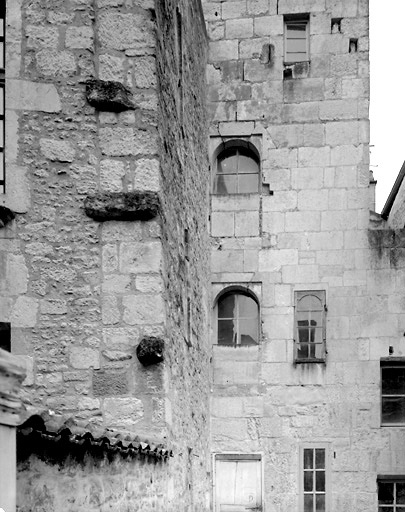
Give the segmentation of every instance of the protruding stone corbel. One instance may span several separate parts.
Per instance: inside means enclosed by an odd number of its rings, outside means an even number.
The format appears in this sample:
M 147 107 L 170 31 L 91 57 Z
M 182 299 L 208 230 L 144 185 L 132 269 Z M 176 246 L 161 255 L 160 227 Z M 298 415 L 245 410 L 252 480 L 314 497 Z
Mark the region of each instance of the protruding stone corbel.
M 157 216 L 159 209 L 159 198 L 157 192 L 149 191 L 135 191 L 131 192 L 99 192 L 86 198 L 84 203 L 86 215 L 96 220 L 100 221 L 119 220 L 123 221 L 144 220 L 149 220 Z
M 0 206 L 0 228 L 4 227 L 15 218 L 15 213 L 11 210 L 8 208 L 4 206 Z
M 141 341 L 137 347 L 136 352 L 138 359 L 143 366 L 148 366 L 159 363 L 163 361 L 164 341 L 160 338 L 149 336 L 145 336 Z
M 86 98 L 90 105 L 101 111 L 121 112 L 127 110 L 134 110 L 135 106 L 133 99 L 132 92 L 122 84 L 120 82 L 110 81 L 105 81 L 93 79 L 86 82 Z

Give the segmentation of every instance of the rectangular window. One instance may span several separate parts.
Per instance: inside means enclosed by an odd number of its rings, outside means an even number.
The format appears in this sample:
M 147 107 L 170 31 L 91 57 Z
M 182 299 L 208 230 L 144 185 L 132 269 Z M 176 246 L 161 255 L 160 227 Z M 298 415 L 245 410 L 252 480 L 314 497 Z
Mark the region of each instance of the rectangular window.
M 398 361 L 392 360 L 388 360 L 380 362 L 381 368 L 381 424 L 384 426 L 392 426 L 405 425 L 405 360 Z
M 5 139 L 5 19 L 6 15 L 5 4 L 6 4 L 5 0 L 0 0 L 0 193 L 5 193 L 5 165 L 4 161 L 5 157 L 4 153 Z
M 325 301 L 326 295 L 324 290 L 319 291 L 299 291 L 295 292 L 295 324 L 294 328 L 295 362 L 321 362 L 325 361 L 326 351 L 326 305 Z
M 308 61 L 309 59 L 309 19 L 307 15 L 302 15 L 299 17 L 284 17 L 284 59 L 285 63 L 294 63 Z
M 302 446 L 300 452 L 300 512 L 327 512 L 328 508 L 328 486 L 329 460 L 327 446 Z
M 215 512 L 226 512 L 255 510 L 257 511 L 262 510 L 262 481 L 261 456 L 254 454 L 240 454 L 233 455 L 223 454 L 219 454 L 215 456 L 214 464 L 215 486 L 214 494 L 215 498 Z
M 378 512 L 405 512 L 405 477 L 378 477 Z

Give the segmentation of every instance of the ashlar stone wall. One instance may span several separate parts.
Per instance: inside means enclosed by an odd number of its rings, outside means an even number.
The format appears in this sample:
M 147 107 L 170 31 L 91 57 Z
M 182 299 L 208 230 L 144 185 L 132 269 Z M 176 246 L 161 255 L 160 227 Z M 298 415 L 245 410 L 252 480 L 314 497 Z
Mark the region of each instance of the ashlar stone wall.
M 402 235 L 397 234 L 389 247 L 374 242 L 370 220 L 368 104 L 369 100 L 368 1 L 296 0 L 204 1 L 204 7 L 210 38 L 208 75 L 211 117 L 210 152 L 213 180 L 218 150 L 224 142 L 252 143 L 260 155 L 261 173 L 258 194 L 211 195 L 212 341 L 213 345 L 212 452 L 262 455 L 264 507 L 270 511 L 298 510 L 300 495 L 300 450 L 304 444 L 327 446 L 330 462 L 328 499 L 330 512 L 346 509 L 358 512 L 377 509 L 377 475 L 400 475 L 405 473 L 404 433 L 401 427 L 381 427 L 380 358 L 405 357 L 404 319 L 404 267 Z M 216 299 L 228 286 L 239 286 L 254 293 L 260 304 L 260 343 L 256 346 L 225 347 L 216 345 Z M 294 364 L 294 293 L 305 290 L 324 290 L 326 297 L 326 363 Z M 302 14 L 309 22 L 309 61 L 301 65 L 284 64 L 284 16 Z

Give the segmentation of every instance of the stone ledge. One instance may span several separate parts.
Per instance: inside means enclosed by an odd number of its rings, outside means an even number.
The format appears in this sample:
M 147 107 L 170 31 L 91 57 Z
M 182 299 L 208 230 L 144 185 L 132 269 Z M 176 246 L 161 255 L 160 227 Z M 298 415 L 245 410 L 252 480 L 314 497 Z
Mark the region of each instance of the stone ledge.
M 157 192 L 147 191 L 135 191 L 131 192 L 100 192 L 86 198 L 84 204 L 86 215 L 96 220 L 101 221 L 118 220 L 122 221 L 145 220 L 149 220 L 157 216 L 159 211 L 159 198 Z
M 89 104 L 98 110 L 102 111 L 121 112 L 127 110 L 134 110 L 135 108 L 131 91 L 119 82 L 112 81 L 92 80 L 86 81 L 86 97 Z

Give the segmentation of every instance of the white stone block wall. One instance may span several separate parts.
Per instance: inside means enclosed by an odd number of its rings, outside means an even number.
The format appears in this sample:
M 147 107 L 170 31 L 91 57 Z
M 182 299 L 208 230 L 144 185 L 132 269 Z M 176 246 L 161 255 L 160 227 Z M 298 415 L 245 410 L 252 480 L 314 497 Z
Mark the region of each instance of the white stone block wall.
M 376 478 L 381 474 L 405 474 L 405 457 L 401 457 L 405 443 L 403 428 L 380 427 L 380 358 L 392 355 L 405 358 L 404 317 L 401 304 L 405 304 L 403 234 L 374 237 L 369 233 L 368 132 L 369 77 L 368 72 L 368 2 L 336 0 L 244 1 L 204 2 L 211 47 L 207 76 L 211 106 L 211 169 L 215 169 L 215 145 L 232 138 L 252 141 L 260 139 L 261 182 L 269 187 L 260 187 L 259 194 L 211 196 L 212 280 L 223 285 L 261 283 L 260 306 L 261 341 L 258 347 L 219 347 L 213 335 L 212 452 L 262 453 L 266 511 L 298 510 L 300 443 L 328 442 L 331 455 L 331 493 L 330 512 L 337 512 L 345 508 L 358 512 L 377 508 Z M 294 292 L 301 290 L 326 290 L 327 315 L 326 336 L 327 355 L 325 364 L 294 365 Z M 309 14 L 309 70 L 306 77 L 283 79 L 283 15 Z M 251 224 L 249 230 L 236 232 L 236 215 L 244 214 Z M 267 43 L 273 48 L 269 64 L 259 60 Z M 254 245 L 255 257 L 248 270 L 243 266 Z M 341 18 L 340 32 L 331 29 L 333 18 Z M 357 52 L 349 53 L 350 40 L 357 39 Z M 261 404 L 247 412 L 245 402 Z M 219 290 L 213 288 L 213 304 Z

